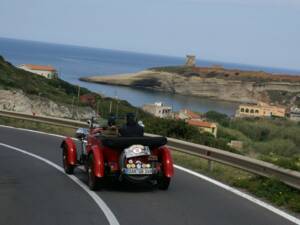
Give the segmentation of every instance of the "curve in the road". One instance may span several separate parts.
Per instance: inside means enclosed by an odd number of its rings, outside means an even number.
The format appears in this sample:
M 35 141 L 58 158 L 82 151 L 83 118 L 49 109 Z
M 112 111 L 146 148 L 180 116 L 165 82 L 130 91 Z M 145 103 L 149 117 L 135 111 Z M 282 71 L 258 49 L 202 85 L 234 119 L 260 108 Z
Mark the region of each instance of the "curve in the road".
M 268 224 L 285 225 L 294 223 L 300 225 L 300 220 L 282 211 L 248 195 L 212 179 L 178 166 L 175 167 L 179 169 L 169 191 L 165 192 L 134 189 L 132 190 L 122 190 L 118 188 L 114 188 L 100 192 L 90 192 L 93 196 L 100 199 L 105 205 L 104 200 L 113 209 L 121 225 L 122 224 L 181 224 L 209 225 L 214 224 L 244 224 L 259 224 L 264 225 Z M 2 145 L 26 154 L 32 156 L 45 162 L 49 165 L 53 164 L 55 168 L 62 172 L 62 168 L 58 165 L 61 161 L 59 152 L 53 150 L 59 146 L 62 136 L 48 134 L 36 131 L 30 132 L 24 129 L 13 129 L 8 127 L 0 126 L 0 141 Z M 70 176 L 71 179 L 81 182 L 82 188 L 88 189 L 76 176 Z M 114 213 L 106 214 L 108 219 Z M 119 223 L 116 219 L 109 222 L 114 222 Z M 243 200 L 244 197 L 252 202 Z M 187 176 L 186 172 L 192 175 L 194 176 Z M 27 150 L 25 153 L 23 148 Z
M 72 175 L 67 175 L 67 176 L 83 189 L 95 202 L 103 212 L 107 219 L 110 225 L 119 225 L 118 221 L 113 213 L 102 199 L 94 192 L 88 189 L 88 187 L 79 179 L 76 176 Z M 29 156 L 39 160 L 45 163 L 59 171 L 64 174 L 65 174 L 64 169 L 58 165 L 42 157 L 25 150 L 9 145 L 0 142 L 0 146 L 10 149 Z

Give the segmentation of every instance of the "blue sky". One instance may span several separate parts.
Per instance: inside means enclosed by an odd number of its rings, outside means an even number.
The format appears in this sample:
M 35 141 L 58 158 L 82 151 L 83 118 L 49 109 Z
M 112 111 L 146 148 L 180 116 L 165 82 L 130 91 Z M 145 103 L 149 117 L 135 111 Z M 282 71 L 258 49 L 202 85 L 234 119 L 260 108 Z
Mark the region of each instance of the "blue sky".
M 199 59 L 203 59 L 265 66 L 286 68 L 300 70 L 300 0 L 125 0 L 47 0 L 0 0 L 0 37 L 4 37 L 88 46 L 176 56 L 183 56 L 188 53 L 195 53 Z

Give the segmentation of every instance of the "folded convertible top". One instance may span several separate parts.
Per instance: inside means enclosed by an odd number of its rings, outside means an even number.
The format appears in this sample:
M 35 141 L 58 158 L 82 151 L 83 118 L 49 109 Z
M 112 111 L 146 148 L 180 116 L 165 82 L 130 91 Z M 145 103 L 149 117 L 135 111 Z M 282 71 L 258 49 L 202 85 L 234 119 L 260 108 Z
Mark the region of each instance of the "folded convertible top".
M 115 149 L 122 149 L 122 150 L 132 145 L 136 145 L 139 144 L 144 146 L 148 146 L 150 149 L 159 147 L 164 145 L 167 144 L 167 138 L 165 137 L 112 137 L 98 136 L 98 137 L 104 146 Z

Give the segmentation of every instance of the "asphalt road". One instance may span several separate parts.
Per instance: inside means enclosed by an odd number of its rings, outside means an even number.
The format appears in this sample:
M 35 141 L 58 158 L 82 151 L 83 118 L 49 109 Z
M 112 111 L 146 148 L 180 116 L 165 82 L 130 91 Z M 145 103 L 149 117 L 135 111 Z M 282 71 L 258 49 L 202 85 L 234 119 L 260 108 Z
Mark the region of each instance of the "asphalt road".
M 175 176 L 168 191 L 162 191 L 146 186 L 139 187 L 127 185 L 109 185 L 100 191 L 96 192 L 108 206 L 122 225 L 235 225 L 289 225 L 293 223 L 262 207 L 208 182 L 176 169 Z M 0 145 L 0 225 L 19 225 L 29 224 L 33 225 L 80 224 L 108 224 L 106 217 L 93 200 L 81 187 L 62 173 L 45 163 L 36 159 Z M 8 128 L 0 127 L 0 142 L 20 148 L 45 158 L 62 167 L 60 145 L 62 138 Z M 75 175 L 85 183 L 86 177 L 81 170 L 75 170 Z

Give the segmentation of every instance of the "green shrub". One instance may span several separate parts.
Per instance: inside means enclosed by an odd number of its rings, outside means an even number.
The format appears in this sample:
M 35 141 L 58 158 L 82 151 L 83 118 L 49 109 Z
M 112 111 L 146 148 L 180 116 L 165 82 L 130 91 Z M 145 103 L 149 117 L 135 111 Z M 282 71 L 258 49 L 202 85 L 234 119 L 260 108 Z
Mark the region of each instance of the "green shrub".
M 230 123 L 230 118 L 225 114 L 220 113 L 215 111 L 209 111 L 205 113 L 205 117 L 210 121 L 212 121 L 216 122 L 225 127 L 228 127 Z
M 280 128 L 273 123 L 269 121 L 261 119 L 234 119 L 230 124 L 230 128 L 238 130 L 248 137 L 254 141 L 265 141 L 269 139 L 270 137 L 278 132 Z
M 192 126 L 188 125 L 185 121 L 181 120 L 164 119 L 156 118 L 146 118 L 144 121 L 146 131 L 152 133 L 160 134 L 163 135 L 176 138 L 181 138 L 186 140 L 188 139 L 192 139 L 195 135 L 199 133 L 198 129 Z
M 272 139 L 274 140 L 263 142 L 257 142 L 253 145 L 257 152 L 263 154 L 274 154 L 282 156 L 290 156 L 295 154 L 298 153 L 298 150 L 294 142 L 290 140 L 284 139 Z
M 191 67 L 181 66 L 166 66 L 164 67 L 158 67 L 150 68 L 150 70 L 166 72 L 172 73 L 183 74 L 193 72 L 192 68 Z
M 180 139 L 196 143 L 229 151 L 239 153 L 239 152 L 231 148 L 227 144 L 227 140 L 222 138 L 216 138 L 212 135 L 208 133 L 204 132 L 200 132 L 197 128 L 188 124 L 182 120 L 165 119 L 155 118 L 149 118 L 144 119 L 145 129 L 146 132 L 158 134 Z
M 259 156 L 259 159 L 265 161 L 266 161 L 281 167 L 293 170 L 297 170 L 300 171 L 300 159 L 298 156 L 290 157 L 279 156 L 272 154 L 268 154 L 270 155 L 263 155 Z
M 218 137 L 226 139 L 228 142 L 232 140 L 236 140 L 243 141 L 245 143 L 251 142 L 251 139 L 246 136 L 241 132 L 237 130 L 221 126 L 219 126 L 218 129 Z
M 294 125 L 292 126 L 285 126 L 281 127 L 284 129 L 280 129 L 277 134 L 273 136 L 273 138 L 277 138 L 279 137 L 284 139 L 291 140 L 298 146 L 300 146 L 300 128 Z M 299 151 L 300 153 L 300 148 Z

